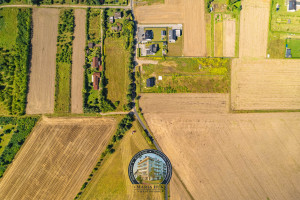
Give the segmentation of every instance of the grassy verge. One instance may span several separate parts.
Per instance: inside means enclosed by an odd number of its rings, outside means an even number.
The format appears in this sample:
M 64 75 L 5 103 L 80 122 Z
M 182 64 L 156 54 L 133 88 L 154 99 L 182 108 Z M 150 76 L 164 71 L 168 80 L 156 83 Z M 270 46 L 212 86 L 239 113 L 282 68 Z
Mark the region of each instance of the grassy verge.
M 74 28 L 74 14 L 72 9 L 64 9 L 60 11 L 60 16 L 58 28 L 57 46 L 56 67 L 56 76 L 55 99 L 55 112 L 60 113 L 66 113 L 70 112 L 71 84 L 71 77 L 72 55 L 72 48 Z
M 166 58 L 166 60 L 162 60 L 156 65 L 148 64 L 150 65 L 143 65 L 142 70 L 139 74 L 141 78 L 139 83 L 141 88 L 141 92 L 158 93 L 179 93 L 194 92 L 205 93 L 209 92 L 216 93 L 228 93 L 230 86 L 230 59 L 214 58 Z M 146 80 L 151 77 L 154 77 L 156 79 L 156 83 L 154 87 L 146 87 Z M 158 80 L 158 76 L 162 76 L 162 80 Z
M 205 14 L 206 26 L 206 40 L 207 52 L 207 56 L 210 57 L 212 56 L 212 32 L 211 34 L 212 29 L 211 16 L 210 14 Z
M 9 164 L 12 162 L 15 156 L 34 126 L 38 119 L 38 117 L 25 117 L 21 118 L 9 117 L 0 117 L 0 124 L 2 128 L 1 140 L 3 140 L 0 145 L 4 145 L 0 148 L 2 152 L 2 153 L 0 157 L 0 178 L 2 177 Z M 7 132 L 11 135 L 5 135 L 6 133 Z
M 214 35 L 215 35 L 214 48 L 215 48 L 214 51 L 214 56 L 217 57 L 222 57 L 223 55 L 223 22 L 221 21 L 217 22 L 215 22 Z

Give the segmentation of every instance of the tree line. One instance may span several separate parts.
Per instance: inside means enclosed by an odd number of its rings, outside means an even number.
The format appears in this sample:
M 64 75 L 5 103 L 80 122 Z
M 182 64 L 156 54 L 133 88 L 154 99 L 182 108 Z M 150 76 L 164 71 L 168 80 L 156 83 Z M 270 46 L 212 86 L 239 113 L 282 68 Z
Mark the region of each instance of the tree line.
M 5 125 L 9 124 L 16 125 L 16 130 L 13 134 L 11 139 L 6 147 L 0 157 L 0 178 L 2 177 L 4 173 L 8 166 L 13 160 L 18 151 L 21 147 L 27 137 L 30 133 L 32 129 L 35 125 L 39 118 L 37 117 L 7 117 L 0 117 L 0 123 L 1 125 Z
M 31 26 L 32 18 L 31 20 L 32 10 L 30 9 L 23 9 L 18 9 L 17 20 L 17 33 L 16 44 L 13 50 L 8 50 L 0 49 L 0 68 L 1 72 L 0 79 L 0 101 L 5 105 L 7 109 L 10 114 L 19 115 L 25 114 L 26 101 L 28 88 L 28 75 L 31 52 Z

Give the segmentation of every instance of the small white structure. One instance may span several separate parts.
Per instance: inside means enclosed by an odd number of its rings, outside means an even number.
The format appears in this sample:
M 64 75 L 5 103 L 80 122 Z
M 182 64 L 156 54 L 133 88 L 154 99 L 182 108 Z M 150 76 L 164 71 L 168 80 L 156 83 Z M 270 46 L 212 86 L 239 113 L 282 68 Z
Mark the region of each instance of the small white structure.
M 158 76 L 158 80 L 162 80 L 162 76 Z
M 180 29 L 176 29 L 175 32 L 176 37 L 180 37 L 182 34 Z

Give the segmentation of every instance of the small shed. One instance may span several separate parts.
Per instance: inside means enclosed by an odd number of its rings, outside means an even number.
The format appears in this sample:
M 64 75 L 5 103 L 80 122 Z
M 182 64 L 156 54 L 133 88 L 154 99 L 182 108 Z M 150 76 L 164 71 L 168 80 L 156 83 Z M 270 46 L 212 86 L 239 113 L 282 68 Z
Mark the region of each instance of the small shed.
M 162 37 L 166 36 L 166 31 L 164 30 L 161 31 L 161 35 Z
M 94 47 L 94 43 L 88 43 L 88 48 L 93 48 Z
M 146 86 L 149 87 L 153 87 L 155 84 L 155 78 L 153 77 L 149 78 L 146 80 Z
M 286 49 L 286 56 L 284 57 L 288 58 L 291 58 L 292 57 L 291 53 L 291 49 L 287 48 Z
M 109 16 L 109 21 L 110 23 L 114 23 L 114 17 L 112 15 L 110 18 Z

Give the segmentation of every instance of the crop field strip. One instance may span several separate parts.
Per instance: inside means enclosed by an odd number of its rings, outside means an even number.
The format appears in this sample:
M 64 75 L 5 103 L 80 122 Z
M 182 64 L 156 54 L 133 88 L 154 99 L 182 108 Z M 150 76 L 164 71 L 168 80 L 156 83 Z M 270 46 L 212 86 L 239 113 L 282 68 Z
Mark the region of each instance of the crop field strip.
M 226 57 L 235 57 L 235 53 L 236 35 L 236 21 L 234 20 L 224 20 L 223 23 L 223 56 Z
M 300 61 L 296 60 L 279 59 L 273 60 L 270 59 L 266 60 L 244 60 L 237 59 L 233 60 L 232 71 L 231 98 L 232 104 L 231 106 L 233 110 L 295 110 L 300 109 L 300 67 Z
M 85 46 L 85 38 L 86 40 L 85 32 L 86 14 L 86 10 L 82 9 L 76 9 L 75 12 L 75 25 L 74 36 L 73 47 L 72 70 L 71 93 L 71 112 L 74 113 L 83 113 L 83 100 L 82 93 L 84 77 L 84 69 L 83 67 L 85 63 L 85 52 L 84 54 Z
M 4 175 L 0 183 L 0 187 L 2 191 L 0 195 L 0 199 L 70 199 L 74 198 L 82 185 L 94 167 L 102 151 L 103 151 L 115 128 L 115 120 L 111 118 L 44 118 L 34 129 L 30 136 L 26 141 L 16 158 Z
M 299 171 L 300 159 L 300 134 L 300 113 L 261 113 L 231 114 L 226 111 L 229 105 L 228 95 L 214 94 L 193 94 L 195 98 L 182 97 L 183 94 L 147 94 L 141 96 L 140 105 L 150 128 L 162 149 L 170 159 L 173 167 L 178 173 L 181 179 L 194 199 L 229 199 L 272 199 L 295 200 L 300 199 L 300 176 Z M 176 196 L 176 190 L 171 189 L 171 198 Z
M 239 57 L 247 57 L 264 58 L 266 57 L 267 49 L 268 32 L 269 24 L 270 0 L 243 0 L 242 3 L 243 8 L 241 12 L 240 23 L 240 38 Z
M 32 51 L 32 59 L 31 64 L 29 86 L 29 90 L 27 98 L 28 104 L 27 102 L 26 114 L 33 114 L 54 113 L 54 102 L 55 84 L 56 48 L 56 44 L 58 29 L 59 9 L 33 8 L 33 28 Z

